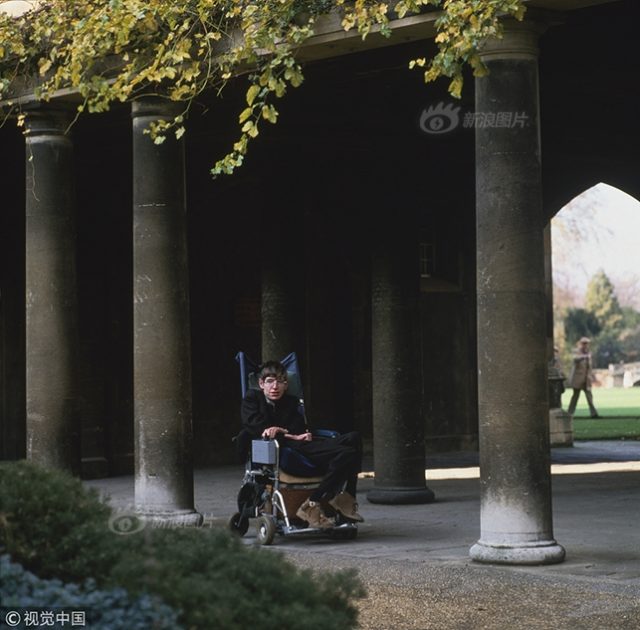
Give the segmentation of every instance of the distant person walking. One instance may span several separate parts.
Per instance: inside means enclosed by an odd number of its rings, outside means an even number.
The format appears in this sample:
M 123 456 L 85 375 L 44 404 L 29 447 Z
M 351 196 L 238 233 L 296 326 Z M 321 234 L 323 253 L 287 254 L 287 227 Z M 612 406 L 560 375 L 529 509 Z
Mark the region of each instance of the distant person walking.
M 598 418 L 600 417 L 594 405 L 591 387 L 593 378 L 592 365 L 592 359 L 590 351 L 590 339 L 586 337 L 582 337 L 578 342 L 573 354 L 573 362 L 571 372 L 569 379 L 569 384 L 573 391 L 568 410 L 569 415 L 573 416 L 578 400 L 581 391 L 584 391 L 588 404 L 592 418 Z

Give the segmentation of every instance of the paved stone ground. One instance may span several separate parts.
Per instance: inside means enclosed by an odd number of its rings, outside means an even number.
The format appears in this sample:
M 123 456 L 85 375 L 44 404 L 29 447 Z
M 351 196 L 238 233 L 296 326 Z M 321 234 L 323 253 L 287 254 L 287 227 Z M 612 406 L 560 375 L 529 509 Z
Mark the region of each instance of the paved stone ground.
M 366 630 L 419 629 L 502 629 L 522 628 L 615 630 L 625 628 L 640 628 L 640 533 L 637 516 L 640 512 L 640 472 L 610 473 L 554 476 L 554 514 L 556 539 L 567 549 L 567 560 L 562 564 L 544 567 L 507 567 L 480 565 L 468 560 L 468 550 L 479 535 L 478 480 L 441 480 L 430 484 L 438 500 L 429 506 L 380 507 L 364 503 L 362 510 L 368 519 L 360 528 L 358 539 L 352 542 L 338 543 L 322 540 L 295 541 L 290 538 L 279 540 L 273 548 L 281 550 L 296 564 L 304 568 L 330 570 L 356 567 L 368 590 L 368 597 L 360 603 L 361 628 Z
M 428 484 L 436 493 L 435 503 L 419 506 L 385 506 L 369 504 L 364 496 L 373 485 L 373 478 L 361 480 L 359 499 L 366 522 L 360 525 L 356 541 L 336 541 L 325 538 L 278 537 L 272 547 L 263 548 L 265 553 L 282 553 L 298 566 L 312 570 L 357 569 L 369 595 L 359 603 L 362 630 L 453 630 L 570 629 L 601 630 L 640 629 L 640 442 L 595 442 L 578 444 L 574 449 L 553 449 L 554 469 L 572 474 L 553 474 L 554 533 L 557 540 L 568 552 L 565 563 L 543 567 L 514 567 L 479 565 L 468 560 L 468 549 L 479 537 L 479 479 L 456 477 L 473 475 L 478 456 L 473 453 L 443 454 L 429 459 Z M 196 471 L 196 505 L 212 524 L 223 525 L 235 508 L 235 499 L 242 477 L 242 468 L 233 466 Z M 133 499 L 133 480 L 130 476 L 86 482 L 110 494 L 114 505 L 127 506 Z M 252 527 L 243 540 L 249 545 L 256 544 Z M 612 462 L 610 472 L 592 472 L 603 468 L 600 462 Z

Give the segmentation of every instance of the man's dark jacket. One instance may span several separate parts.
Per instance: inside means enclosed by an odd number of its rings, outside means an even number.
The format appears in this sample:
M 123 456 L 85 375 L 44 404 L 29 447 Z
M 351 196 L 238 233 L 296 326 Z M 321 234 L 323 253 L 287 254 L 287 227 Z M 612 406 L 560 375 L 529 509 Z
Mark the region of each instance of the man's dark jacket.
M 280 399 L 276 401 L 267 401 L 263 391 L 250 389 L 247 393 L 241 404 L 241 418 L 243 428 L 248 432 L 252 439 L 259 439 L 266 428 L 273 426 L 285 428 L 290 434 L 301 434 L 307 430 L 304 418 L 300 412 L 298 399 L 286 394 Z

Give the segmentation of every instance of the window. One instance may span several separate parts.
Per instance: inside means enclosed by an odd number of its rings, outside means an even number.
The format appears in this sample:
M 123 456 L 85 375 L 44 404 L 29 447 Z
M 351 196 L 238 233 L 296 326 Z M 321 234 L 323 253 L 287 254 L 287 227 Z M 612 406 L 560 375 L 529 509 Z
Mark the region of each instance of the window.
M 434 244 L 429 242 L 420 242 L 419 247 L 420 247 L 419 256 L 419 262 L 420 278 L 429 278 L 434 275 L 435 267 L 435 251 Z

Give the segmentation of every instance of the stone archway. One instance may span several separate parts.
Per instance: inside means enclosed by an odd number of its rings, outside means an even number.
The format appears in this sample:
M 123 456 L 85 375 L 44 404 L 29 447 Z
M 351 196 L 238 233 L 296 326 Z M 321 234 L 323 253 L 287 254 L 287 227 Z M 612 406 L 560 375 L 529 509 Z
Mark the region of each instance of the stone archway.
M 593 338 L 592 353 L 600 384 L 606 388 L 631 386 L 632 378 L 621 379 L 624 363 L 634 363 L 640 359 L 640 259 L 634 239 L 640 228 L 640 202 L 619 188 L 600 182 L 583 191 L 557 211 L 552 221 L 553 312 L 555 344 L 560 347 L 560 360 L 567 372 L 570 366 L 570 351 L 577 335 Z M 611 283 L 619 309 L 619 321 L 615 329 L 610 329 L 593 314 L 586 294 L 589 285 L 599 273 L 604 273 Z

